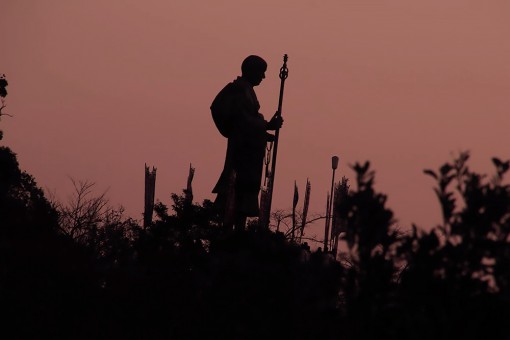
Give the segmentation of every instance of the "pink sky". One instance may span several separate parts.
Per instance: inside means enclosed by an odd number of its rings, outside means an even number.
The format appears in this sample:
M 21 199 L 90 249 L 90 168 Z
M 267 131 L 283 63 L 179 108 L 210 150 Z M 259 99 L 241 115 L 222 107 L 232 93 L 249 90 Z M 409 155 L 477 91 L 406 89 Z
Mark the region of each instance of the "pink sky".
M 492 173 L 490 157 L 510 158 L 508 147 L 510 92 L 510 1 L 438 0 L 419 1 L 401 0 L 216 1 L 110 0 L 67 1 L 5 0 L 0 6 L 0 73 L 5 73 L 9 82 L 6 112 L 15 116 L 3 118 L 0 127 L 5 131 L 2 143 L 14 149 L 22 168 L 34 175 L 39 184 L 64 201 L 71 193 L 69 177 L 96 182 L 98 193 L 107 189 L 112 205 L 123 204 L 131 217 L 140 218 L 143 209 L 144 163 L 157 166 L 156 198 L 169 205 L 169 195 L 185 187 L 189 162 L 196 168 L 194 184 L 195 200 L 215 197 L 210 193 L 222 168 L 227 141 L 215 130 L 208 107 L 218 91 L 240 73 L 240 63 L 248 54 L 258 54 L 270 63 L 265 80 L 256 90 L 265 116 L 269 118 L 277 108 L 279 85 L 278 74 L 284 52 L 289 55 L 289 71 L 283 107 L 285 122 L 281 135 L 273 208 L 283 209 L 291 207 L 294 179 L 303 195 L 306 177 L 312 182 L 311 213 L 323 213 L 331 179 L 330 158 L 334 155 L 341 157 L 337 180 L 343 175 L 354 180 L 349 164 L 370 159 L 376 172 L 376 189 L 389 195 L 388 204 L 403 228 L 413 223 L 426 228 L 440 222 L 440 210 L 432 189 L 435 183 L 421 172 L 424 168 L 437 168 L 460 150 L 472 151 L 471 168 Z

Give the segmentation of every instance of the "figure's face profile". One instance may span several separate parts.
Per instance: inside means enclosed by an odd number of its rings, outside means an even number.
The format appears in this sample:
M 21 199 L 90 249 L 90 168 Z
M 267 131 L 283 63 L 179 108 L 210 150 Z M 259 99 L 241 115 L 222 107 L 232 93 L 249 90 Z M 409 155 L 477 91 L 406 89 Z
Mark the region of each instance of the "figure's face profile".
M 266 71 L 265 69 L 258 72 L 254 73 L 252 80 L 252 85 L 255 86 L 259 85 L 265 77 L 265 71 Z

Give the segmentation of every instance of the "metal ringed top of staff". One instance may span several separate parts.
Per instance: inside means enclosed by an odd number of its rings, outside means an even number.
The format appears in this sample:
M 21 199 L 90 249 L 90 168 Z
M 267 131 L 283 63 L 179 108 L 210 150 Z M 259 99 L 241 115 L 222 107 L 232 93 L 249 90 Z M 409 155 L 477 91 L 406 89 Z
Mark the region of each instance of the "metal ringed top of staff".
M 288 76 L 288 69 L 286 64 L 288 59 L 288 57 L 286 53 L 284 56 L 284 63 L 282 67 L 280 69 L 280 73 L 279 75 L 280 79 L 286 79 Z

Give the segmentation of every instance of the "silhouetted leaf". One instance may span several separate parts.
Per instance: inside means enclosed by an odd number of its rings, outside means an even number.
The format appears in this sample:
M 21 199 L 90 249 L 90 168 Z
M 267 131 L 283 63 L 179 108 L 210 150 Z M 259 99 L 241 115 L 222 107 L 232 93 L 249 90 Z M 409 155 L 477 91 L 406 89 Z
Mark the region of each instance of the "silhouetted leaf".
M 445 176 L 446 175 L 452 170 L 452 166 L 449 164 L 443 164 L 445 165 L 441 166 L 440 171 L 441 175 Z
M 499 158 L 493 157 L 492 160 L 497 169 L 498 175 L 502 175 L 506 172 L 507 172 L 510 166 L 510 161 L 502 162 Z
M 367 160 L 363 166 L 362 165 L 361 171 L 363 174 L 366 173 L 369 168 L 370 164 L 369 160 L 368 162 Z
M 503 164 L 503 162 L 499 159 L 495 157 L 494 158 L 493 156 L 492 161 L 495 165 L 497 167 L 501 167 Z
M 424 173 L 432 177 L 437 180 L 438 178 L 437 174 L 432 170 L 428 169 L 426 169 L 422 171 L 424 172 Z
M 0 78 L 0 97 L 4 98 L 7 96 L 7 92 L 6 88 L 8 85 L 8 83 L 6 79 L 5 80 L 5 75 L 1 75 Z

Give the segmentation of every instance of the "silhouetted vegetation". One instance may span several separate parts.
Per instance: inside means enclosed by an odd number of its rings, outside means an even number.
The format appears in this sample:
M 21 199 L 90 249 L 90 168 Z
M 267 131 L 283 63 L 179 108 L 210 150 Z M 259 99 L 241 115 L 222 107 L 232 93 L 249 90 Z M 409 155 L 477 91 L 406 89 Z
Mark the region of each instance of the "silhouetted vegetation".
M 9 148 L 0 147 L 0 304 L 4 312 L 3 331 L 15 331 L 18 338 L 178 338 L 244 339 L 249 338 L 323 339 L 452 339 L 508 338 L 510 258 L 510 186 L 503 181 L 510 164 L 494 158 L 495 175 L 491 178 L 469 170 L 467 153 L 433 171 L 424 171 L 438 183 L 435 191 L 442 206 L 443 224 L 425 232 L 414 225 L 410 231 L 396 230 L 393 212 L 386 205 L 386 196 L 374 190 L 374 173 L 367 163 L 352 166 L 356 176 L 355 187 L 334 209 L 345 219 L 340 237 L 343 247 L 338 257 L 288 240 L 283 233 L 259 228 L 255 221 L 244 231 L 224 230 L 211 201 L 191 202 L 186 194 L 173 194 L 171 208 L 160 202 L 155 206 L 156 220 L 144 229 L 133 219 L 123 217 L 121 209 L 110 209 L 104 195 L 94 196 L 90 182 L 75 182 L 76 195 L 66 204 L 51 204 L 32 176 L 20 170 L 15 155 Z
M 6 106 L 5 102 L 5 98 L 7 95 L 7 91 L 6 87 L 8 86 L 8 83 L 6 79 L 4 74 L 0 75 L 0 120 L 3 115 L 9 115 L 4 112 L 2 112 L 3 110 Z M 0 140 L 4 139 L 3 138 L 3 132 L 4 131 L 0 130 Z
M 493 158 L 497 173 L 492 180 L 484 181 L 485 176 L 470 171 L 467 165 L 469 153 L 461 153 L 457 159 L 440 167 L 439 171 L 424 170 L 438 182 L 435 191 L 441 204 L 444 217 L 444 224 L 423 232 L 413 225 L 411 232 L 403 233 L 393 228 L 393 213 L 385 207 L 386 197 L 373 191 L 373 173 L 368 170 L 369 163 L 353 166 L 357 176 L 358 190 L 351 193 L 341 206 L 336 207 L 348 221 L 347 229 L 342 237 L 347 243 L 349 251 L 346 257 L 349 261 L 346 283 L 339 292 L 345 297 L 344 307 L 349 326 L 346 330 L 349 338 L 430 339 L 483 339 L 488 338 L 507 339 L 509 330 L 505 321 L 509 315 L 509 292 L 508 288 L 510 247 L 509 243 L 510 187 L 503 184 L 503 177 L 508 168 L 508 163 Z

